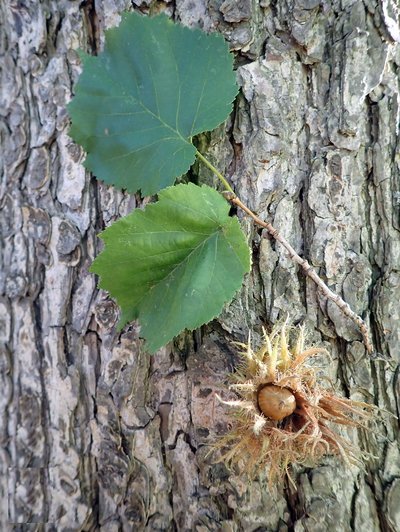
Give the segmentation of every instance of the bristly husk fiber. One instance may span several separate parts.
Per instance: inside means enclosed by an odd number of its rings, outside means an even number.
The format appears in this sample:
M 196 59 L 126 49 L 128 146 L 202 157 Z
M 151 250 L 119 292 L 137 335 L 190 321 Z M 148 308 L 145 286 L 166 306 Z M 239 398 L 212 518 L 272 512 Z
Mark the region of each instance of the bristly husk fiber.
M 376 406 L 338 396 L 333 388 L 321 386 L 321 377 L 307 361 L 310 357 L 326 352 L 324 348 L 316 347 L 305 348 L 304 328 L 300 328 L 293 344 L 288 343 L 288 327 L 284 324 L 274 328 L 271 334 L 267 335 L 265 331 L 262 346 L 254 352 L 249 338 L 248 344 L 236 344 L 241 348 L 242 362 L 236 373 L 232 375 L 233 384 L 229 388 L 238 394 L 238 399 L 227 401 L 219 400 L 233 409 L 232 429 L 214 444 L 213 451 L 219 454 L 219 461 L 223 461 L 230 467 L 238 466 L 248 477 L 255 478 L 262 471 L 266 471 L 271 485 L 288 474 L 290 480 L 289 465 L 296 464 L 315 466 L 325 455 L 339 455 L 348 463 L 361 463 L 365 455 L 350 440 L 336 432 L 335 425 L 354 427 L 365 429 Z M 267 385 L 273 385 L 290 391 L 295 399 L 294 412 L 277 422 L 264 415 L 259 406 L 258 392 Z

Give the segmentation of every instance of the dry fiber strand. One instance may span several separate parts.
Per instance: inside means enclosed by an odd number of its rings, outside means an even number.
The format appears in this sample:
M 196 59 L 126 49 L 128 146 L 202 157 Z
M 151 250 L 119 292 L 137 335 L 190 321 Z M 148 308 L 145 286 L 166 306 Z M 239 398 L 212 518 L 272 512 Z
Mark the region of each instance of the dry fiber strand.
M 230 466 L 244 465 L 244 472 L 251 477 L 256 477 L 260 471 L 267 469 L 270 483 L 289 473 L 288 469 L 291 464 L 315 465 L 326 455 L 339 455 L 348 463 L 361 463 L 365 455 L 348 439 L 337 432 L 337 425 L 366 429 L 376 407 L 365 402 L 355 401 L 339 396 L 332 387 L 323 386 L 321 382 L 328 380 L 309 364 L 309 358 L 327 351 L 319 347 L 305 348 L 304 328 L 300 327 L 293 343 L 289 344 L 288 338 L 293 331 L 284 324 L 274 328 L 270 336 L 264 330 L 264 338 L 260 349 L 253 351 L 250 338 L 248 344 L 239 344 L 243 361 L 232 379 L 234 383 L 229 387 L 240 397 L 236 400 L 220 401 L 232 408 L 232 429 L 214 445 L 222 460 Z

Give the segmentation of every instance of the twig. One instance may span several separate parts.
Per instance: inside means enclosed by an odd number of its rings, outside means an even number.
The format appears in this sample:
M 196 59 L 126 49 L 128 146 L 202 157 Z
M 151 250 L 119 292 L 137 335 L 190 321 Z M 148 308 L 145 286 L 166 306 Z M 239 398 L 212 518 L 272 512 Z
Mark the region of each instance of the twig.
M 361 317 L 357 315 L 343 299 L 332 291 L 327 286 L 308 262 L 308 261 L 300 257 L 293 248 L 279 232 L 273 227 L 271 223 L 263 221 L 256 215 L 245 205 L 241 201 L 233 192 L 229 191 L 222 193 L 227 200 L 236 205 L 245 212 L 260 226 L 266 229 L 271 236 L 276 240 L 288 251 L 290 258 L 302 268 L 305 274 L 311 278 L 321 290 L 324 295 L 338 306 L 342 312 L 356 324 L 360 330 L 363 338 L 364 343 L 369 355 L 373 356 L 374 349 L 369 337 L 368 327 Z
M 383 356 L 374 352 L 374 348 L 372 342 L 370 341 L 368 328 L 366 324 L 350 307 L 340 296 L 329 289 L 309 263 L 298 255 L 294 249 L 278 231 L 273 227 L 271 223 L 263 221 L 246 206 L 241 201 L 236 195 L 228 182 L 222 175 L 200 152 L 196 151 L 197 157 L 217 176 L 224 186 L 226 190 L 222 193 L 227 200 L 236 205 L 249 215 L 256 223 L 267 230 L 269 234 L 283 246 L 288 251 L 290 258 L 302 268 L 305 274 L 311 278 L 321 290 L 324 295 L 338 306 L 341 311 L 357 325 L 362 335 L 364 344 L 371 358 L 378 359 Z

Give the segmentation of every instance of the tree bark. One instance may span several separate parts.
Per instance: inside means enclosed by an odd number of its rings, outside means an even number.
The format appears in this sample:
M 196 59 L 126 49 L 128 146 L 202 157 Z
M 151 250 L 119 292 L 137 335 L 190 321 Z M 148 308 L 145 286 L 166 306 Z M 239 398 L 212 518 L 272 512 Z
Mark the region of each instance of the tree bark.
M 327 457 L 317 468 L 295 468 L 296 489 L 289 484 L 278 485 L 272 494 L 262 479 L 249 484 L 239 472 L 232 473 L 208 456 L 209 444 L 228 429 L 227 408 L 215 402 L 215 392 L 221 393 L 238 359 L 231 340 L 246 340 L 249 329 L 256 332 L 288 314 L 293 322 L 305 322 L 312 340 L 326 347 L 332 355 L 323 368 L 345 396 L 369 401 L 397 415 L 399 410 L 400 192 L 399 125 L 400 15 L 396 0 L 299 0 L 149 1 L 105 0 L 28 2 L 5 0 L 0 4 L 0 129 L 1 147 L 0 222 L 1 231 L 0 324 L 0 466 L 0 530 L 121 530 L 326 531 L 394 531 L 400 529 L 400 471 L 399 430 L 396 418 L 384 416 L 369 433 L 351 436 L 377 459 L 366 463 L 365 471 L 342 464 L 337 458 Z M 118 310 L 107 294 L 96 289 L 96 279 L 87 270 L 99 249 L 96 233 L 143 202 L 139 196 L 124 194 L 93 179 L 82 167 L 83 153 L 68 137 L 69 118 L 65 109 L 80 71 L 78 47 L 96 53 L 101 49 L 105 28 L 118 24 L 120 12 L 133 6 L 147 13 L 163 12 L 186 25 L 222 32 L 236 55 L 240 92 L 230 121 L 212 134 L 197 139 L 214 163 L 229 178 L 240 198 L 263 218 L 270 221 L 312 265 L 332 289 L 341 295 L 369 324 L 377 350 L 392 360 L 369 360 L 357 329 L 334 305 L 326 301 L 275 241 L 261 237 L 248 218 L 242 221 L 253 247 L 253 269 L 240 293 L 218 320 L 192 334 L 186 333 L 151 357 L 146 353 L 135 323 L 116 333 Z M 213 179 L 208 170 L 195 165 L 193 175 L 204 181 Z

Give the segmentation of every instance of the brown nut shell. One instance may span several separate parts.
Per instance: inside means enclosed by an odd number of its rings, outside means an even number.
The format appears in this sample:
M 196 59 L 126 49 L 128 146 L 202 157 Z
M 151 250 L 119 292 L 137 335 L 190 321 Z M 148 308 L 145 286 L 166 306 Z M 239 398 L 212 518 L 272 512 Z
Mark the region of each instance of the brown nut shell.
M 258 405 L 262 413 L 267 417 L 274 420 L 279 421 L 292 414 L 296 408 L 296 400 L 293 394 L 289 389 L 270 384 L 263 387 L 259 390 L 257 395 Z

